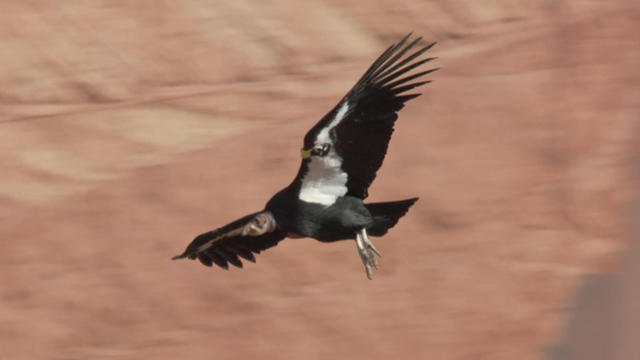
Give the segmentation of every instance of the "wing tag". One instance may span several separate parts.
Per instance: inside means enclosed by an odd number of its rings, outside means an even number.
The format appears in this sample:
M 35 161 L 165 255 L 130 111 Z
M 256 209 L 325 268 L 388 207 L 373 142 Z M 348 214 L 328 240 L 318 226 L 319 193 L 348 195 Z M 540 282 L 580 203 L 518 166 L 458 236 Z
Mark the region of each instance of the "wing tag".
M 306 159 L 310 157 L 313 149 L 304 150 L 306 149 L 301 149 L 301 152 L 300 152 L 302 159 Z

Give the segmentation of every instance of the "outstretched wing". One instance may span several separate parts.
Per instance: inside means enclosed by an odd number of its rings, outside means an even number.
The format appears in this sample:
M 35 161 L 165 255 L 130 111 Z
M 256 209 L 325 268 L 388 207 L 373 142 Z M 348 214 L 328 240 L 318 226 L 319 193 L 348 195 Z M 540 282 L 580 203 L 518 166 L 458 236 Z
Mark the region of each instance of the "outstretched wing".
M 403 108 L 405 102 L 420 95 L 416 93 L 406 93 L 412 89 L 430 82 L 420 78 L 438 69 L 431 69 L 407 75 L 411 71 L 435 58 L 418 59 L 436 43 L 425 46 L 410 54 L 410 50 L 422 39 L 420 37 L 410 42 L 411 33 L 398 43 L 391 46 L 375 61 L 345 97 L 306 134 L 302 152 L 303 162 L 298 175 L 300 183 L 300 200 L 328 205 L 333 203 L 338 196 L 350 195 L 363 199 L 369 195 L 367 191 L 383 161 L 399 110 Z
M 274 246 L 286 237 L 286 233 L 278 228 L 272 215 L 269 211 L 263 211 L 246 216 L 220 228 L 199 235 L 189 244 L 184 252 L 180 255 L 173 257 L 174 260 L 184 258 L 197 259 L 203 264 L 207 266 L 217 265 L 228 270 L 228 262 L 238 267 L 243 267 L 240 257 L 255 263 L 255 254 Z

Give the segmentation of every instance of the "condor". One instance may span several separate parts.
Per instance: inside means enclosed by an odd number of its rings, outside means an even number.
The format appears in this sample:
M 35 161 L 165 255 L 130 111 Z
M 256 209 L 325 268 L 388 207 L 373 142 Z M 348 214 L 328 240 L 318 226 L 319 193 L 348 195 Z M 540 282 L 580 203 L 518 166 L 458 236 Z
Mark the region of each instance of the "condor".
M 214 264 L 226 269 L 229 263 L 242 268 L 241 258 L 255 262 L 255 254 L 274 246 L 287 237 L 295 238 L 308 237 L 324 242 L 331 242 L 350 239 L 355 241 L 368 278 L 372 279 L 372 268 L 379 268 L 375 255 L 381 255 L 371 241 L 370 236 L 380 237 L 386 234 L 418 199 L 416 198 L 391 202 L 363 203 L 368 195 L 368 189 L 384 159 L 397 117 L 406 102 L 421 94 L 407 92 L 419 86 L 430 83 L 422 78 L 438 68 L 411 73 L 433 58 L 421 58 L 435 43 L 411 51 L 420 42 L 421 37 L 410 41 L 411 33 L 399 42 L 389 47 L 369 68 L 345 97 L 306 134 L 301 152 L 302 161 L 297 175 L 291 184 L 272 197 L 262 211 L 241 218 L 225 226 L 199 235 L 189 244 L 184 252 L 172 259 L 197 259 L 206 266 Z

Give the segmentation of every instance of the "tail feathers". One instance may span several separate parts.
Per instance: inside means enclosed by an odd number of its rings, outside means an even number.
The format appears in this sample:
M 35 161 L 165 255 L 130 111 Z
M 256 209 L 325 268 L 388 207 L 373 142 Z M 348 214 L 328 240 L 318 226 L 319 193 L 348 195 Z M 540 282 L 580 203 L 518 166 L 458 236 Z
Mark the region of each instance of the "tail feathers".
M 382 236 L 386 234 L 390 228 L 396 225 L 399 219 L 407 213 L 409 209 L 419 198 L 413 198 L 411 199 L 390 202 L 386 202 L 366 204 L 365 205 L 371 214 L 374 220 L 372 225 L 367 228 L 368 234 L 374 236 Z

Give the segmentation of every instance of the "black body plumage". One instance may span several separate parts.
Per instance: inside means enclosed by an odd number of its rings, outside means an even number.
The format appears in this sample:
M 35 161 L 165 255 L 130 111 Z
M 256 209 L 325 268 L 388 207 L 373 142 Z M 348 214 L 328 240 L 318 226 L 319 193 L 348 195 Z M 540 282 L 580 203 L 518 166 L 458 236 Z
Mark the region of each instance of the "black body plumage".
M 408 210 L 418 198 L 391 202 L 364 204 L 369 188 L 383 162 L 399 111 L 407 101 L 420 95 L 407 92 L 430 81 L 419 80 L 425 75 L 438 69 L 431 69 L 411 74 L 407 74 L 435 58 L 419 58 L 435 44 L 427 45 L 410 54 L 421 38 L 410 41 L 410 34 L 398 43 L 391 46 L 375 61 L 345 97 L 306 134 L 301 154 L 303 158 L 297 175 L 291 184 L 272 197 L 267 203 L 263 211 L 246 216 L 223 227 L 200 235 L 193 240 L 184 253 L 173 258 L 197 258 L 206 265 L 216 264 L 227 269 L 229 263 L 242 267 L 241 258 L 255 262 L 254 254 L 273 246 L 286 237 L 309 237 L 325 242 L 356 238 L 358 249 L 368 274 L 371 278 L 371 267 L 378 267 L 372 252 L 378 253 L 366 235 L 383 236 Z

